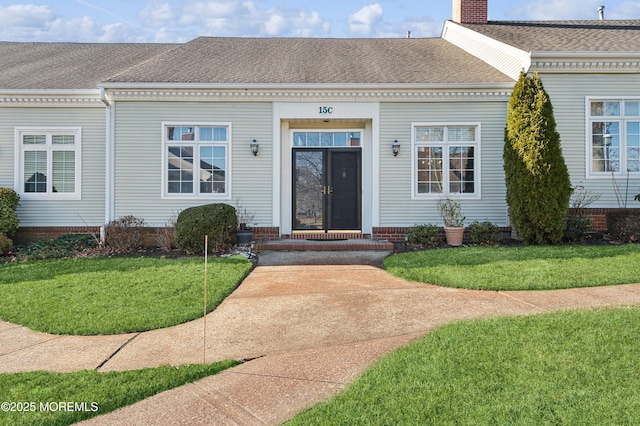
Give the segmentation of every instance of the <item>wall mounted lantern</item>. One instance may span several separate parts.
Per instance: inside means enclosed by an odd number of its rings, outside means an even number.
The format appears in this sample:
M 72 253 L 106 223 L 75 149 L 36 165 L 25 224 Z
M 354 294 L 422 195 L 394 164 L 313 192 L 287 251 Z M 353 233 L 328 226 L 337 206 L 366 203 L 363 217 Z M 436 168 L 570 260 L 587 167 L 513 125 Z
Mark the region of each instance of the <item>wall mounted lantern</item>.
M 259 151 L 259 145 L 256 140 L 257 139 L 253 139 L 253 140 L 250 144 L 252 154 L 255 156 L 257 156 Z
M 400 147 L 400 144 L 396 138 L 392 144 L 392 152 L 394 156 L 394 157 L 398 155 Z

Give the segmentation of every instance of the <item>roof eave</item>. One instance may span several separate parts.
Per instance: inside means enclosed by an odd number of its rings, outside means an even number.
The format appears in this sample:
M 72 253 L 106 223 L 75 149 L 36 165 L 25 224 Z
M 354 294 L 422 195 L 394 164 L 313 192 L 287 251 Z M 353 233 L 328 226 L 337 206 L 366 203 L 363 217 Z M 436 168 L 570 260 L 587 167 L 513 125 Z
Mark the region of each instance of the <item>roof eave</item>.
M 326 90 L 330 89 L 337 90 L 370 90 L 393 89 L 397 90 L 432 89 L 478 89 L 501 88 L 512 88 L 513 84 L 509 82 L 463 83 L 369 83 L 362 84 L 309 83 L 253 83 L 249 84 L 241 83 L 193 83 L 147 82 L 142 83 L 136 82 L 104 82 L 97 85 L 98 87 L 106 89 L 159 89 L 192 90 L 196 89 L 207 90 L 236 90 L 240 89 L 255 90 Z

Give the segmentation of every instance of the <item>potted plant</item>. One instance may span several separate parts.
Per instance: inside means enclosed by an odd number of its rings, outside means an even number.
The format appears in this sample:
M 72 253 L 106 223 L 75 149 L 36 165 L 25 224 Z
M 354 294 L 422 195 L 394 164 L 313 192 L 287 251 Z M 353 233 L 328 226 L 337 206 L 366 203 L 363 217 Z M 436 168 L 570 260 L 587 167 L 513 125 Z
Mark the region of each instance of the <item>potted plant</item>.
M 238 221 L 238 227 L 236 233 L 236 240 L 237 244 L 250 244 L 253 239 L 251 224 L 254 218 L 254 214 L 248 212 L 246 208 L 242 204 L 240 199 L 237 199 L 236 204 L 236 213 Z
M 437 206 L 444 223 L 444 227 L 447 244 L 454 246 L 458 246 L 462 245 L 465 227 L 464 224 L 465 216 L 462 215 L 461 206 L 459 202 L 448 198 L 438 200 Z

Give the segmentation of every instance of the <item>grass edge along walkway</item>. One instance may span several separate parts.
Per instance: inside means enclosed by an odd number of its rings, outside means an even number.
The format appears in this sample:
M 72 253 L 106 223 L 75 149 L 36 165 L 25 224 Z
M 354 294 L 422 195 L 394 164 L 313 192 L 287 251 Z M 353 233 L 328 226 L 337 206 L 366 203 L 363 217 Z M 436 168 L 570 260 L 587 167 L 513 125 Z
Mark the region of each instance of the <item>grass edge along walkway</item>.
M 392 255 L 384 260 L 383 266 L 386 271 L 395 276 L 411 281 L 458 288 L 502 291 L 503 290 L 547 290 L 640 283 L 640 244 L 586 246 L 576 245 L 504 247 L 469 247 L 438 249 Z
M 91 369 L 70 373 L 57 373 L 41 371 L 6 374 L 0 374 L 0 389 L 2 389 L 2 411 L 0 411 L 0 426 L 41 425 L 68 425 L 107 413 L 150 397 L 161 392 L 194 382 L 208 376 L 214 375 L 226 369 L 236 366 L 240 362 L 229 360 L 207 364 L 196 364 L 177 367 L 165 366 L 135 370 L 102 373 Z
M 142 257 L 116 257 L 111 258 L 79 258 L 15 263 L 0 266 L 0 318 L 8 322 L 25 326 L 36 331 L 62 335 L 100 335 L 136 332 L 168 327 L 203 317 L 204 259 L 198 258 L 171 259 Z M 241 256 L 209 259 L 208 276 L 208 313 L 234 291 L 251 270 L 251 263 Z
M 526 316 L 475 320 L 445 325 L 416 342 L 395 351 L 375 364 L 350 386 L 333 398 L 308 409 L 291 420 L 287 425 L 327 424 L 338 425 L 364 424 L 371 425 L 405 424 L 409 425 L 472 424 L 640 424 L 640 360 L 637 356 L 637 343 L 640 338 L 640 307 L 622 307 L 558 312 Z

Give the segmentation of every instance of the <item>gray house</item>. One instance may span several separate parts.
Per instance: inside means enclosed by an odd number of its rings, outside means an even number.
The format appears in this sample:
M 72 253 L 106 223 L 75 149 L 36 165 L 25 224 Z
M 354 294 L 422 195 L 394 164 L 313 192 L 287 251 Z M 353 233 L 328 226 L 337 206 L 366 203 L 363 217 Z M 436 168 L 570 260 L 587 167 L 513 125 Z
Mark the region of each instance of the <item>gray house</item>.
M 602 195 L 593 208 L 598 215 L 620 206 L 612 185 L 628 183 L 633 195 L 640 190 L 640 21 L 487 22 L 487 0 L 453 0 L 453 20 L 446 22 L 440 39 L 199 38 L 183 44 L 161 45 L 42 43 L 0 43 L 0 186 L 13 187 L 22 197 L 18 212 L 23 237 L 96 230 L 113 219 L 127 215 L 143 218 L 149 226 L 162 226 L 182 208 L 215 202 L 240 203 L 253 214 L 256 238 L 265 239 L 340 236 L 386 239 L 401 239 L 408 227 L 417 223 L 441 223 L 435 203 L 446 195 L 460 200 L 468 221 L 485 220 L 508 227 L 502 155 L 508 98 L 521 70 L 538 71 L 551 98 L 572 183 Z

